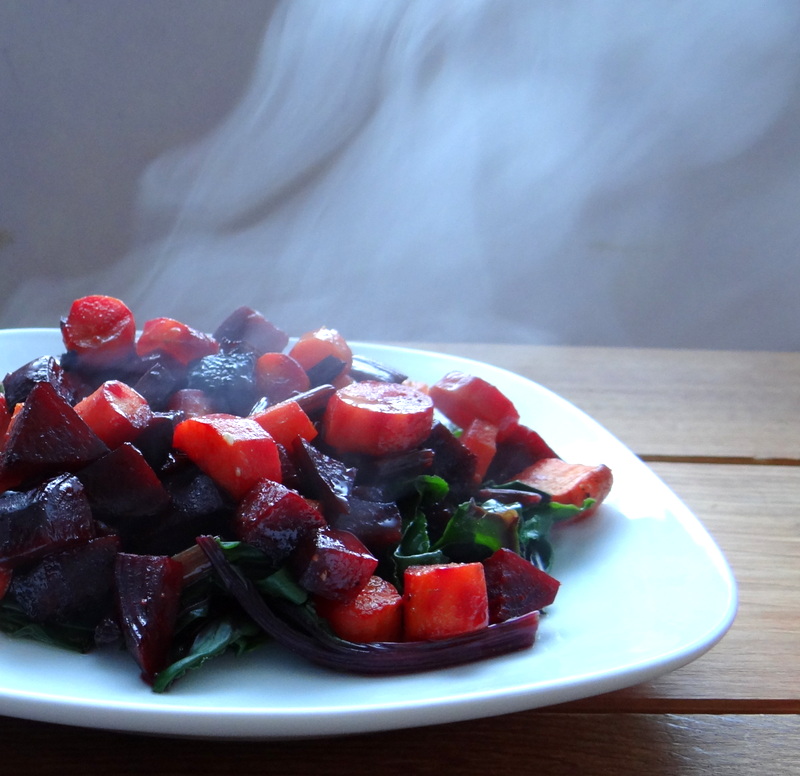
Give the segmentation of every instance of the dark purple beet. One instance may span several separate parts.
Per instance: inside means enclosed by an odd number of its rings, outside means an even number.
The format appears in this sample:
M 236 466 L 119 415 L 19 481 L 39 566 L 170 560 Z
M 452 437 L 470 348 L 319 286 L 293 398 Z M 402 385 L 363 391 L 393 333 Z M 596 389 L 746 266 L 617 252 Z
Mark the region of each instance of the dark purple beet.
M 163 482 L 171 502 L 170 507 L 161 514 L 153 526 L 130 537 L 128 544 L 134 551 L 146 554 L 164 554 L 173 555 L 193 545 L 196 536 L 206 533 L 232 537 L 232 519 L 235 507 L 210 478 L 192 465 L 186 465 L 165 476 Z
M 336 514 L 330 522 L 333 527 L 350 532 L 359 538 L 374 555 L 380 556 L 398 545 L 402 537 L 402 516 L 396 503 L 370 500 L 351 495 L 349 499 L 349 512 Z
M 163 354 L 158 354 L 158 358 L 153 361 L 141 377 L 133 384 L 133 388 L 146 399 L 152 410 L 159 412 L 165 410 L 168 402 L 173 393 L 186 386 L 186 367 L 174 360 Z
M 30 477 L 41 477 L 65 471 L 75 471 L 109 451 L 106 446 L 83 421 L 65 399 L 59 395 L 50 383 L 40 382 L 34 386 L 13 423 L 3 455 L 2 466 L 6 477 L 21 482 Z
M 324 526 L 326 522 L 322 514 L 303 497 L 282 484 L 262 479 L 239 503 L 234 522 L 234 529 L 237 538 L 257 548 L 277 567 L 286 561 L 304 539 L 318 528 Z
M 288 345 L 289 338 L 287 334 L 264 317 L 261 313 L 246 306 L 242 306 L 229 315 L 218 327 L 214 332 L 213 336 L 220 343 L 223 350 L 235 349 L 242 344 L 246 345 L 258 356 L 262 355 L 267 352 L 280 352 Z
M 414 481 L 416 477 L 433 473 L 434 453 L 430 448 L 421 448 L 405 452 L 396 453 L 380 457 L 358 456 L 349 457 L 348 462 L 357 469 L 356 481 L 359 487 L 370 487 L 380 492 L 385 500 L 398 500 L 414 492 Z
M 33 489 L 25 492 L 9 491 L 0 494 L 0 566 L 15 567 L 53 552 L 94 538 L 96 531 L 94 520 L 82 485 L 76 476 L 63 474 Z
M 34 622 L 66 624 L 95 627 L 108 612 L 112 599 L 115 558 L 120 544 L 116 536 L 104 536 L 48 555 L 31 567 L 14 573 L 10 590 L 16 602 L 27 616 Z
M 37 383 L 44 382 L 50 383 L 57 393 L 70 403 L 74 400 L 73 394 L 62 368 L 56 359 L 51 356 L 43 356 L 28 363 L 7 375 L 3 381 L 3 387 L 9 409 L 13 409 L 16 404 L 24 402 L 32 389 Z
M 352 363 L 349 373 L 352 378 L 357 381 L 372 381 L 401 383 L 405 381 L 408 376 L 388 366 L 370 359 L 365 358 L 356 354 L 353 356 Z
M 474 487 L 474 478 L 476 463 L 476 456 L 463 445 L 447 426 L 440 422 L 435 422 L 430 435 L 423 445 L 433 450 L 434 454 L 433 474 L 440 476 L 448 482 L 453 498 L 458 501 L 464 500 L 470 493 Z
M 179 416 L 175 413 L 169 412 L 154 412 L 149 417 L 146 425 L 137 436 L 134 441 L 134 445 L 138 448 L 148 463 L 156 470 L 160 470 L 168 460 L 172 447 L 172 440 L 175 425 Z
M 151 685 L 157 673 L 167 664 L 175 627 L 183 581 L 183 568 L 180 562 L 168 556 L 151 556 L 120 553 L 116 556 L 115 571 L 116 595 L 120 626 L 127 649 L 140 667 L 143 680 Z
M 248 351 L 241 352 L 233 351 L 204 356 L 192 364 L 187 377 L 187 385 L 189 389 L 201 390 L 210 398 L 215 412 L 229 413 L 239 415 L 247 415 L 258 398 L 255 383 L 255 355 Z
M 138 449 L 130 443 L 124 443 L 79 471 L 77 475 L 84 486 L 87 497 L 96 517 L 106 523 L 127 532 L 134 529 L 144 518 L 153 517 L 166 508 L 170 501 L 168 494 L 155 472 Z
M 502 548 L 483 561 L 489 601 L 490 622 L 496 623 L 541 609 L 553 603 L 560 585 L 557 580 L 511 550 Z
M 353 597 L 367 582 L 377 568 L 378 561 L 355 535 L 350 532 L 324 525 L 304 538 L 298 547 L 292 559 L 292 566 L 295 570 L 298 582 L 308 592 L 333 600 L 346 601 Z
M 316 364 L 306 370 L 312 388 L 328 384 L 342 373 L 343 369 L 346 365 L 344 361 L 332 355 L 328 355 Z
M 485 477 L 486 482 L 503 483 L 509 481 L 517 474 L 543 458 L 554 458 L 558 457 L 555 453 L 537 432 L 521 424 L 514 424 L 506 430 L 502 437 L 498 442 L 496 450 Z
M 299 436 L 291 449 L 291 457 L 295 464 L 302 487 L 300 489 L 303 494 L 319 500 L 328 516 L 349 510 L 348 499 L 353 487 L 357 472 L 340 461 L 325 454 Z

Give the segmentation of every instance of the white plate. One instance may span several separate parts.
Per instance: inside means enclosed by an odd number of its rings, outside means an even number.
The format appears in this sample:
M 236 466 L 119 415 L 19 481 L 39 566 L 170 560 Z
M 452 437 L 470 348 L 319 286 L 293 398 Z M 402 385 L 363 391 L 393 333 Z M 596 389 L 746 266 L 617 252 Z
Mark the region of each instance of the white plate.
M 449 722 L 513 712 L 586 697 L 648 680 L 688 663 L 712 647 L 729 628 L 736 611 L 736 585 L 719 548 L 680 500 L 627 448 L 580 410 L 541 386 L 502 369 L 456 357 L 385 346 L 353 344 L 357 353 L 392 365 L 419 380 L 433 382 L 452 368 L 477 374 L 496 384 L 515 402 L 525 423 L 537 429 L 561 456 L 573 462 L 609 464 L 616 476 L 613 491 L 594 519 L 558 530 L 553 573 L 562 583 L 557 600 L 542 620 L 536 644 L 531 650 L 461 667 L 396 678 L 344 676 L 311 666 L 274 646 L 238 659 L 225 657 L 178 682 L 168 694 L 155 695 L 141 682 L 132 660 L 122 653 L 78 655 L 0 635 L 0 714 L 45 721 L 134 732 L 206 737 L 283 738 L 348 734 Z M 61 353 L 58 330 L 0 330 L 0 377 L 38 355 Z

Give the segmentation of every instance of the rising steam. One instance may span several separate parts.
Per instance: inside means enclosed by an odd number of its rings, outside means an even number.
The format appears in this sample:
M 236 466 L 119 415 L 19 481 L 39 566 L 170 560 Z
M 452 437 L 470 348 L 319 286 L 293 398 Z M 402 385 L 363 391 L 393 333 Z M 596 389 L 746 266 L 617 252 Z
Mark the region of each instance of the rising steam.
M 109 270 L 102 284 L 129 302 L 140 317 L 169 314 L 211 328 L 236 305 L 250 303 L 293 334 L 327 323 L 354 339 L 467 340 L 748 347 L 753 325 L 742 315 L 755 308 L 764 330 L 781 326 L 786 273 L 797 274 L 795 258 L 769 236 L 798 220 L 797 167 L 782 169 L 769 154 L 776 128 L 797 108 L 798 62 L 780 54 L 797 46 L 800 12 L 795 3 L 672 3 L 466 0 L 295 0 L 283 3 L 271 19 L 249 88 L 237 108 L 210 136 L 155 161 L 141 180 L 139 227 L 130 255 Z M 759 235 L 771 262 L 770 273 L 755 252 Z M 69 292 L 86 293 L 85 279 Z

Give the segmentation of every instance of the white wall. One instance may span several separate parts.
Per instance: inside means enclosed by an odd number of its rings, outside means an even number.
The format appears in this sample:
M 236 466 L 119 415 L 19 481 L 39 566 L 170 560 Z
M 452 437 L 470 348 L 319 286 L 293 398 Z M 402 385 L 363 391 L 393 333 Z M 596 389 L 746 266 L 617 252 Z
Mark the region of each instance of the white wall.
M 0 259 L 0 326 L 54 325 L 75 295 L 110 292 L 127 299 L 141 318 L 166 313 L 209 328 L 240 302 L 257 306 L 294 334 L 325 322 L 354 339 L 454 339 L 774 349 L 800 349 L 800 152 L 800 5 L 794 2 L 606 2 L 297 0 L 287 3 L 212 0 L 6 0 L 0 4 Z

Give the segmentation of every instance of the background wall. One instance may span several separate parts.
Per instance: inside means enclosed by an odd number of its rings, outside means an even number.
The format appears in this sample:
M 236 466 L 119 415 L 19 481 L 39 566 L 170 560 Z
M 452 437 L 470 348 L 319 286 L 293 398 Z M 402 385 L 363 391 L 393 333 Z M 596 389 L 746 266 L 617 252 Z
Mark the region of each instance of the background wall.
M 793 2 L 538 2 L 431 2 L 191 0 L 4 0 L 0 13 L 0 326 L 54 325 L 76 295 L 105 291 L 125 298 L 141 318 L 167 314 L 210 328 L 239 303 L 256 305 L 294 335 L 326 322 L 354 339 L 457 339 L 669 346 L 799 349 L 800 345 L 800 45 L 800 6 Z

